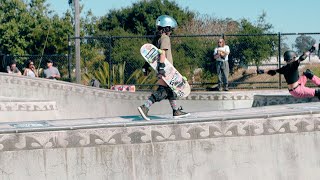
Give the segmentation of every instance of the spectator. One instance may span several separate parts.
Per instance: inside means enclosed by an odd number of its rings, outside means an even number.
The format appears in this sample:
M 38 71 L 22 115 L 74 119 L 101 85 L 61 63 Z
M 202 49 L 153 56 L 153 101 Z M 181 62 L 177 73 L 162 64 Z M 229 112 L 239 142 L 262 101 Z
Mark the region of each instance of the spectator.
M 90 86 L 94 87 L 98 87 L 99 89 L 100 85 L 100 82 L 96 79 L 92 78 L 94 79 L 91 79 L 91 81 L 89 83 Z
M 222 91 L 222 86 L 226 92 L 229 90 L 228 85 L 229 68 L 228 57 L 230 50 L 229 46 L 225 44 L 225 40 L 222 38 L 221 37 L 218 41 L 218 45 L 214 50 L 214 55 L 213 57 L 215 61 L 216 59 L 216 67 L 218 78 L 218 87 L 219 91 Z
M 13 60 L 9 63 L 9 66 L 7 66 L 7 73 L 11 74 L 22 75 L 19 69 L 18 68 L 17 66 L 16 68 L 16 62 L 17 61 Z
M 51 79 L 60 79 L 60 75 L 59 70 L 55 67 L 53 65 L 53 61 L 50 59 L 48 59 L 47 62 L 47 69 L 45 69 L 43 73 L 44 77 L 44 78 Z
M 29 59 L 26 64 L 26 67 L 23 74 L 24 76 L 33 77 L 38 77 L 38 74 L 36 69 L 34 65 L 34 62 L 30 59 Z

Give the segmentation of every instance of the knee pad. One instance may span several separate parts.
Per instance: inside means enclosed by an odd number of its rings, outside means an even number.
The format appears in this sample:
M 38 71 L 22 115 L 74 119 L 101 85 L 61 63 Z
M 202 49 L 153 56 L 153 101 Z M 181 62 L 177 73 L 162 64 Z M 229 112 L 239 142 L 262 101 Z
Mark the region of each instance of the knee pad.
M 312 71 L 309 69 L 307 69 L 304 73 L 303 71 L 303 75 L 304 75 L 309 79 L 311 80 L 312 79 L 314 75 Z
M 161 90 L 161 91 L 158 90 L 151 95 L 151 96 L 153 100 L 151 101 L 155 102 L 159 102 L 167 97 L 167 96 L 166 92 Z

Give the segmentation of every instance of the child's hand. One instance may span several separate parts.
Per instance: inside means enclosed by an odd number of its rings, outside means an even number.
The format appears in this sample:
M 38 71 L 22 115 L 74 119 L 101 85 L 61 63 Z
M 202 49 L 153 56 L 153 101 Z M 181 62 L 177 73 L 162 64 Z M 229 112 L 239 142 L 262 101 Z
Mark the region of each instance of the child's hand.
M 270 70 L 266 73 L 272 76 L 274 76 L 276 73 L 276 71 L 274 70 Z
M 319 44 L 315 44 L 308 50 L 309 54 L 306 54 L 307 56 L 311 53 L 315 51 L 318 45 Z

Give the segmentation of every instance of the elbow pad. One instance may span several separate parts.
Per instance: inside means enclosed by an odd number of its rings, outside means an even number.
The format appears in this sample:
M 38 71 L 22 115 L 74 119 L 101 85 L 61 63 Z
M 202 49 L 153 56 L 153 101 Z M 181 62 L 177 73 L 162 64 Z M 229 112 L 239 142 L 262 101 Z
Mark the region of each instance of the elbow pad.
M 302 61 L 306 59 L 307 57 L 307 55 L 303 54 L 305 55 L 301 55 L 299 58 L 300 61 Z

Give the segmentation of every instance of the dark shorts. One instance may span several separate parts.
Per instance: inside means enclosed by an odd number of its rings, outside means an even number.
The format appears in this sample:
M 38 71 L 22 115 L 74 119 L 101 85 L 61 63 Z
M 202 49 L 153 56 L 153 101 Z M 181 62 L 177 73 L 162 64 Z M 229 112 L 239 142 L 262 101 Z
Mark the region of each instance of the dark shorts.
M 165 86 L 159 85 L 158 89 L 153 93 L 152 93 L 151 97 L 152 96 L 154 100 L 154 102 L 159 102 L 164 99 L 172 100 L 176 100 L 177 98 L 176 94 L 173 92 L 171 88 Z

